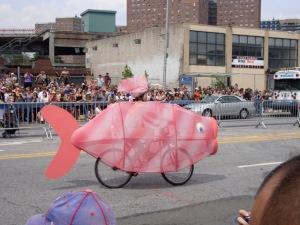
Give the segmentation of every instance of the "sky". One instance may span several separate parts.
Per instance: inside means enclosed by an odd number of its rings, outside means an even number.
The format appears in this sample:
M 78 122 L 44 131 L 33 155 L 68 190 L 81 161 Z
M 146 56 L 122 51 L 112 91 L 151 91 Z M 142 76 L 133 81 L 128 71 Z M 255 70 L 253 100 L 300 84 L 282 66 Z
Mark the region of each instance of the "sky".
M 117 25 L 126 25 L 126 0 L 49 0 L 45 1 L 41 0 L 0 0 L 0 28 L 33 28 L 35 23 L 54 22 L 56 17 L 73 17 L 76 15 L 80 16 L 81 13 L 87 9 L 92 9 L 117 10 Z M 262 0 L 262 19 L 274 19 L 296 18 L 300 19 L 300 0 Z

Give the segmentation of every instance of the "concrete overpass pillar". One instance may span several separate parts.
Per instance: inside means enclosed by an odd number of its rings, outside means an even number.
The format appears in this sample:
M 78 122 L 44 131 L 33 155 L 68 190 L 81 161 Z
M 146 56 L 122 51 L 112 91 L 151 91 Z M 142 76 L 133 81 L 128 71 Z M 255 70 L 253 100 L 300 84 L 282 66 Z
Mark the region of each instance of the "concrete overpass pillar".
M 49 39 L 49 58 L 53 66 L 55 63 L 55 45 L 54 41 L 55 37 L 54 33 L 50 32 Z

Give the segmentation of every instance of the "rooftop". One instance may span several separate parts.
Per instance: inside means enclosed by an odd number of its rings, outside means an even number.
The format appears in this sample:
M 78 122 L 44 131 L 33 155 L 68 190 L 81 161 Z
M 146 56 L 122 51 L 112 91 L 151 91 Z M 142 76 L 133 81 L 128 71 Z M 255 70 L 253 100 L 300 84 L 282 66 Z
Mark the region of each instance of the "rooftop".
M 79 15 L 83 16 L 88 13 L 101 13 L 112 14 L 116 14 L 117 12 L 116 11 L 104 10 L 98 10 L 92 9 L 88 9 Z

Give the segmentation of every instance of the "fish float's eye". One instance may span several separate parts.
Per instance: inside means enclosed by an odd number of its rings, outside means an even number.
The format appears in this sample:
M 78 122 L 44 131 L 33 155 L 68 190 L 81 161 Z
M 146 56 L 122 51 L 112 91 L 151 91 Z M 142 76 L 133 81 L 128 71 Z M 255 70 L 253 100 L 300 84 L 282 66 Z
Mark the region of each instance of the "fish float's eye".
M 204 133 L 204 127 L 202 123 L 197 123 L 196 128 L 199 133 Z

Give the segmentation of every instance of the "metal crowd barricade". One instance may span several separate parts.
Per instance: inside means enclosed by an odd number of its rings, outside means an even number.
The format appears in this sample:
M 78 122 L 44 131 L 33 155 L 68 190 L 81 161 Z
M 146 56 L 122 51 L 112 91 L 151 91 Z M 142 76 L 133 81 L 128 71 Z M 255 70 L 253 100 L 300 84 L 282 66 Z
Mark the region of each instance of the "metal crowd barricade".
M 16 102 L 14 103 L 0 103 L 0 131 L 3 131 L 2 135 L 3 134 L 15 135 L 16 132 L 20 130 L 33 130 L 42 129 L 46 135 L 47 139 L 52 139 L 53 137 L 50 125 L 45 122 L 40 112 L 43 107 L 48 104 L 42 103 Z M 102 110 L 107 107 L 108 103 L 106 102 L 56 102 L 54 103 L 50 103 L 65 109 L 73 115 L 79 123 L 84 123 L 94 116 L 95 116 L 97 109 Z
M 261 102 L 260 111 L 260 119 L 259 124 L 255 127 L 263 126 L 261 127 L 267 128 L 267 125 L 293 124 L 295 125 L 298 123 L 300 126 L 299 113 L 299 101 L 295 100 L 266 100 Z M 295 120 L 297 121 L 295 124 Z
M 205 116 L 213 116 L 217 120 L 219 127 L 248 126 L 256 126 L 257 128 L 261 126 L 265 128 L 269 125 L 282 124 L 292 124 L 300 126 L 300 105 L 299 101 L 276 101 L 278 100 L 262 101 L 258 99 L 253 102 L 239 102 L 232 104 L 233 103 L 220 102 L 212 103 L 209 108 L 204 108 L 201 102 L 185 100 L 176 100 L 167 103 L 177 104 L 188 109 Z M 40 113 L 41 109 L 48 104 L 42 103 L 31 103 L 22 102 L 18 103 L 0 103 L 0 130 L 4 133 L 13 135 L 20 130 L 25 130 L 42 129 L 47 139 L 53 139 L 52 129 L 50 125 L 45 122 Z M 95 116 L 97 112 L 106 108 L 109 102 L 57 102 L 51 103 L 66 110 L 72 114 L 79 124 L 83 124 Z
M 196 101 L 192 100 L 170 100 L 172 101 L 167 101 L 166 103 L 179 105 L 179 106 L 183 107 L 189 104 L 196 103 Z
M 1 111 L 0 116 L 0 130 L 3 131 L 2 136 L 4 137 L 8 137 L 12 135 L 15 135 L 18 130 L 23 129 L 35 129 L 39 128 L 35 125 L 38 124 L 38 113 L 43 106 L 45 104 L 39 103 L 31 103 L 17 102 L 15 103 L 0 103 L 0 107 Z M 40 124 L 39 129 L 43 126 Z
M 248 126 L 252 126 L 256 123 L 257 117 L 257 110 L 255 104 L 255 102 L 251 101 L 233 102 L 229 102 L 223 101 L 225 102 L 215 102 L 214 105 L 214 109 L 212 110 L 212 114 L 217 120 L 220 128 L 225 127 L 231 127 Z
M 260 99 L 256 99 L 252 101 L 231 102 L 231 101 L 226 102 L 226 98 L 224 98 L 222 102 L 218 102 L 204 103 L 192 101 L 188 102 L 185 102 L 184 107 L 197 113 L 203 116 L 210 116 L 214 117 L 217 121 L 220 128 L 225 127 L 237 127 L 256 126 L 256 128 L 261 127 L 267 128 L 268 125 L 287 124 L 291 124 L 300 125 L 300 112 L 299 105 L 300 105 L 298 101 L 280 101 L 274 100 L 264 101 Z M 182 102 L 177 102 L 177 104 L 182 104 Z
M 256 111 L 255 107 L 254 102 L 230 102 L 230 99 L 223 99 L 223 102 L 218 102 L 220 101 L 206 103 L 193 101 L 186 103 L 184 107 L 193 111 L 203 116 L 210 116 L 214 117 L 217 121 L 219 127 L 228 126 L 239 126 L 245 122 L 243 121 L 252 121 L 253 125 L 257 122 L 252 120 L 256 120 Z
M 300 103 L 298 100 L 297 111 L 298 111 L 296 121 L 294 124 L 294 126 L 298 125 L 300 128 Z
M 246 101 L 235 103 L 215 103 L 215 110 L 216 114 L 212 113 L 214 117 L 218 120 L 219 127 L 230 126 L 251 126 L 262 127 L 266 129 L 268 125 L 275 125 L 298 124 L 300 128 L 299 101 L 293 100 L 289 101 L 285 100 L 284 101 L 274 100 L 263 100 L 257 99 L 253 101 Z
M 78 122 L 79 124 L 83 124 L 90 120 L 91 119 L 97 114 L 97 110 L 101 111 L 107 107 L 108 106 L 108 102 L 104 101 L 106 102 L 60 102 L 52 103 L 52 104 L 62 108 L 71 113 Z M 48 126 L 45 130 L 46 135 L 48 139 L 53 139 L 52 130 L 52 128 L 49 124 Z
M 265 101 L 257 100 L 255 102 L 256 107 L 256 111 L 259 118 L 259 122 L 256 126 L 256 128 L 260 127 L 261 126 L 266 129 L 267 129 L 267 127 L 264 120 L 264 113 L 265 107 L 264 109 L 265 103 Z

